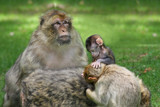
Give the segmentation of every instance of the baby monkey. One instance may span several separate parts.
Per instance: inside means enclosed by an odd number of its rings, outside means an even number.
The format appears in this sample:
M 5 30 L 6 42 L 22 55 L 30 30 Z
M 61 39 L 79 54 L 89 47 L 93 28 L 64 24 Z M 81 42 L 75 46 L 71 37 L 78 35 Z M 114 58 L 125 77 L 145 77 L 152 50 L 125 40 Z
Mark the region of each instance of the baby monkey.
M 102 39 L 99 35 L 95 34 L 96 35 L 93 35 L 87 38 L 86 43 L 87 52 L 88 51 L 91 53 L 93 61 L 91 65 L 95 68 L 99 68 L 100 67 L 100 63 L 103 63 L 108 65 L 111 64 L 115 64 L 115 58 L 113 53 L 109 47 L 105 46 L 105 44 L 104 44 Z

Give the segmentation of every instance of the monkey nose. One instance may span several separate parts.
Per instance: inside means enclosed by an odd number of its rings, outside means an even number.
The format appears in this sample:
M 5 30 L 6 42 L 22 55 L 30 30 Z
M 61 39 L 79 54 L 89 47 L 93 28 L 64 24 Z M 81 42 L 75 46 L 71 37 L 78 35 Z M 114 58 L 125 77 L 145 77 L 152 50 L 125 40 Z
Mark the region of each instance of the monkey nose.
M 64 29 L 62 29 L 61 32 L 66 32 L 66 30 Z

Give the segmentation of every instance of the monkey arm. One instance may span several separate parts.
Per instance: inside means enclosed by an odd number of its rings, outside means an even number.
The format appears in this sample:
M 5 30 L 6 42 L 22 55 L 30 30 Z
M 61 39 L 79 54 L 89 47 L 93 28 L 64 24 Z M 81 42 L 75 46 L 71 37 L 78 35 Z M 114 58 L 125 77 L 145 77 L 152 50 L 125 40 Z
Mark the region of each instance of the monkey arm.
M 103 63 L 107 65 L 112 64 L 116 63 L 114 62 L 116 61 L 111 58 L 107 56 L 107 57 L 99 59 L 97 59 L 94 63 L 93 61 L 91 65 L 95 68 L 99 68 L 101 66 L 100 63 Z
M 114 64 L 115 62 L 112 58 L 108 57 L 102 59 L 98 59 L 96 62 L 103 63 L 109 65 L 110 64 Z
M 115 64 L 115 58 L 114 54 L 110 48 L 108 47 L 106 47 L 106 50 L 109 52 L 106 53 L 106 57 L 102 59 L 106 59 L 106 62 L 111 62 L 107 64 Z
M 91 89 L 87 89 L 86 92 L 87 97 L 91 100 L 95 102 L 97 104 L 101 105 L 101 102 L 96 94 L 96 92 L 95 91 L 91 91 Z

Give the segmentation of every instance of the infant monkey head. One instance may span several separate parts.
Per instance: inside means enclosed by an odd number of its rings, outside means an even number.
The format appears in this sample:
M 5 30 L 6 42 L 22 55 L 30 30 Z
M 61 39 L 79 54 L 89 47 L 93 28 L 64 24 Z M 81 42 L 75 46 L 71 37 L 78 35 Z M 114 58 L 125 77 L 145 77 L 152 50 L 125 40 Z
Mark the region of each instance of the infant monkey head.
M 115 64 L 115 59 L 114 55 L 112 51 L 109 47 L 105 46 L 105 45 L 102 39 L 99 35 L 95 34 L 96 35 L 93 35 L 87 38 L 86 42 L 86 46 L 87 50 L 91 53 L 92 59 L 92 63 L 91 65 L 95 68 L 99 68 L 101 64 L 99 63 L 103 63 L 107 65 L 111 64 Z
M 86 47 L 89 52 L 91 52 L 93 58 L 95 59 L 99 56 L 101 49 L 104 44 L 103 45 L 103 40 L 102 39 L 99 35 L 95 34 L 96 35 L 93 35 L 87 38 L 86 43 Z
M 99 77 L 103 74 L 104 69 L 106 65 L 102 63 L 101 62 L 101 67 L 97 69 L 95 68 L 90 64 L 86 66 L 83 73 L 83 77 L 85 78 L 86 82 L 90 83 L 94 83 L 94 84 L 98 81 Z

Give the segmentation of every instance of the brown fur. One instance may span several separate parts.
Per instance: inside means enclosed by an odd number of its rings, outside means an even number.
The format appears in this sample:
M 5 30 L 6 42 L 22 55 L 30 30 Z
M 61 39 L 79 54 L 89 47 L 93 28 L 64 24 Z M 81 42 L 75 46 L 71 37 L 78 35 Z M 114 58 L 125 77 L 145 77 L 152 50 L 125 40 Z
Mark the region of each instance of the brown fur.
M 55 70 L 54 72 L 51 70 L 42 70 L 38 69 L 34 72 L 32 73 L 26 78 L 22 81 L 22 90 L 21 92 L 23 96 L 21 99 L 22 99 L 23 107 L 86 107 L 95 106 L 94 102 L 93 104 L 87 97 L 86 98 L 85 91 L 88 85 L 80 75 L 83 69 L 84 68 L 74 68 L 76 69 L 72 69 L 60 70 L 62 71 Z
M 12 107 L 12 106 L 16 107 L 20 106 L 20 98 L 19 100 L 20 92 L 20 86 L 16 83 L 21 84 L 22 80 L 35 70 L 38 69 L 47 69 L 58 70 L 71 68 L 82 67 L 86 65 L 87 63 L 87 58 L 86 53 L 81 40 L 80 36 L 71 24 L 70 25 L 70 26 L 67 33 L 70 37 L 70 42 L 69 42 L 65 44 L 60 43 L 57 41 L 61 31 L 52 29 L 52 24 L 56 22 L 54 21 L 60 19 L 61 21 L 66 20 L 70 22 L 71 23 L 71 19 L 66 13 L 59 11 L 55 10 L 51 10 L 44 14 L 41 18 L 40 24 L 36 31 L 34 32 L 33 33 L 30 41 L 29 44 L 24 51 L 19 57 L 16 62 L 6 74 L 5 81 L 5 92 L 6 92 L 4 100 L 4 107 Z M 66 30 L 64 26 L 63 25 L 61 29 L 65 29 Z
M 151 94 L 148 88 L 143 84 L 142 80 L 139 80 L 139 82 L 141 89 L 141 102 L 140 103 L 141 107 L 151 107 Z

